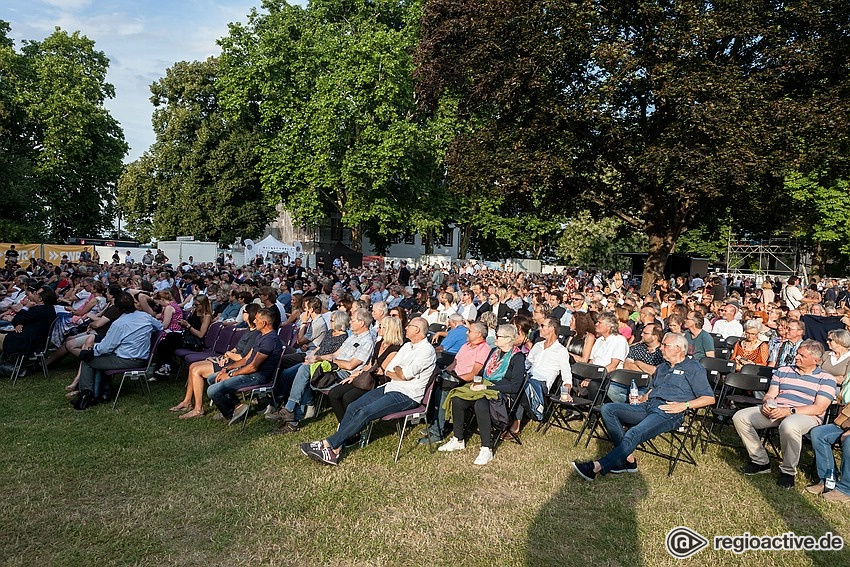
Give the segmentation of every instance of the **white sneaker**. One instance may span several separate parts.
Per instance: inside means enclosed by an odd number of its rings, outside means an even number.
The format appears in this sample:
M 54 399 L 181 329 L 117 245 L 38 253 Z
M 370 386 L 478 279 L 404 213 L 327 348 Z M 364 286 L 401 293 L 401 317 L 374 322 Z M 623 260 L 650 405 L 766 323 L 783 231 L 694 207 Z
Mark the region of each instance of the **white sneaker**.
M 306 409 L 304 419 L 309 419 L 315 417 L 316 413 L 316 409 L 315 405 L 308 405 Z
M 493 454 L 491 449 L 486 447 L 481 447 L 480 451 L 478 455 L 473 464 L 476 465 L 487 465 L 493 458 Z
M 465 449 L 465 442 L 459 440 L 453 436 L 448 442 L 438 448 L 438 451 L 445 452 L 450 452 L 457 451 Z

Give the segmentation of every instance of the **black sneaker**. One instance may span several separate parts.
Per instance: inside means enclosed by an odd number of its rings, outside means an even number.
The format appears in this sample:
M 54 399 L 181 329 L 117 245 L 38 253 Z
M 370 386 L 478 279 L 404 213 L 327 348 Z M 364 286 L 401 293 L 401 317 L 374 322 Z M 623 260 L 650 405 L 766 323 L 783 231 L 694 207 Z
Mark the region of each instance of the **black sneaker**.
M 307 456 L 317 461 L 325 464 L 334 466 L 338 465 L 338 456 L 336 452 L 329 448 L 323 446 L 319 449 L 311 447 L 307 452 Z
M 574 461 L 571 463 L 574 471 L 587 481 L 593 481 L 598 474 L 594 470 L 594 465 L 592 461 L 582 462 Z
M 609 472 L 614 474 L 627 473 L 637 473 L 638 469 L 636 461 L 634 462 L 625 461 L 623 465 L 612 468 Z
M 749 462 L 740 469 L 741 472 L 746 475 L 767 474 L 771 472 L 771 468 L 769 463 L 763 465 L 752 462 Z
M 311 451 L 314 450 L 319 451 L 323 446 L 323 441 L 314 441 L 312 442 L 305 442 L 299 444 L 299 448 L 304 456 L 310 456 Z
M 777 481 L 777 485 L 782 488 L 789 489 L 794 488 L 795 484 L 795 476 L 790 474 L 780 472 Z
M 284 406 L 279 410 L 278 414 L 283 421 L 288 422 L 295 421 L 295 416 L 294 412 L 289 410 Z

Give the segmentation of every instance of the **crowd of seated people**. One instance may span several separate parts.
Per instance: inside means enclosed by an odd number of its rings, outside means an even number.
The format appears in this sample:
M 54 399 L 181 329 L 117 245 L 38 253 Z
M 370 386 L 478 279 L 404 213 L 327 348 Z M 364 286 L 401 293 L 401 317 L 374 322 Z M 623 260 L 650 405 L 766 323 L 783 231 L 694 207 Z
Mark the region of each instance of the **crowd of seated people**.
M 336 265 L 325 270 L 263 261 L 240 267 L 220 262 L 200 264 L 62 262 L 56 266 L 39 259 L 22 268 L 13 263 L 2 269 L 0 291 L 0 349 L 5 355 L 35 349 L 55 317 L 60 318 L 51 365 L 69 354 L 79 358 L 77 377 L 67 388 L 81 410 L 96 401 L 97 370 L 138 362 L 149 354 L 140 337 L 162 326 L 169 333 L 159 346 L 155 364 L 157 379 L 174 375 L 176 348 L 201 347 L 213 322 L 247 328 L 235 350 L 189 365 L 185 397 L 172 409 L 186 419 L 204 416 L 204 395 L 214 399 L 218 418 L 233 422 L 249 410 L 235 395 L 235 390 L 265 381 L 275 382 L 275 394 L 265 416 L 281 423 L 275 432 L 296 432 L 315 409 L 311 375 L 325 361 L 337 376 L 327 398 L 341 424 L 339 434 L 301 448 L 306 454 L 326 463 L 337 463 L 342 447 L 355 444 L 362 424 L 386 411 L 420 403 L 432 354 L 439 363 L 438 380 L 426 442 L 454 434 L 447 447 L 458 448 L 470 434 L 445 420 L 445 399 L 457 384 L 475 393 L 506 388 L 514 395 L 515 380 L 492 380 L 484 389 L 474 383 L 475 375 L 494 376 L 487 362 L 507 355 L 532 376 L 525 392 L 545 396 L 559 374 L 563 378 L 575 361 L 603 366 L 610 372 L 623 367 L 653 374 L 658 382 L 642 393 L 642 403 L 652 406 L 645 416 L 711 403 L 702 383 L 691 382 L 691 391 L 672 394 L 666 386 L 678 365 L 713 357 L 718 336 L 726 339 L 737 371 L 750 364 L 775 368 L 771 386 L 758 408 L 736 413 L 735 426 L 747 449 L 746 475 L 769 471 L 758 434 L 762 428 L 777 427 L 783 459 L 778 482 L 792 486 L 800 451 L 798 439 L 808 432 L 815 442 L 819 478 L 811 490 L 831 499 L 850 498 L 850 477 L 831 491 L 821 488 L 828 470 L 840 480 L 847 465 L 836 466 L 817 443 L 846 442 L 843 428 L 825 422 L 829 407 L 848 402 L 847 376 L 850 364 L 850 292 L 836 280 L 824 280 L 804 289 L 796 277 L 759 283 L 720 276 L 661 279 L 643 296 L 622 274 L 583 273 L 579 270 L 550 274 L 512 273 L 473 265 L 402 267 Z M 475 462 L 490 462 L 493 444 L 481 402 L 494 394 L 472 400 L 450 399 L 451 415 L 476 414 L 484 451 Z M 610 459 L 582 467 L 585 476 L 636 468 L 628 443 Z M 613 411 L 627 400 L 626 388 L 609 388 L 608 422 L 623 429 L 622 441 L 640 420 Z M 513 434 L 537 414 L 526 399 L 509 425 Z M 580 395 L 588 385 L 566 376 L 569 393 Z M 276 331 L 290 325 L 292 340 L 283 345 Z

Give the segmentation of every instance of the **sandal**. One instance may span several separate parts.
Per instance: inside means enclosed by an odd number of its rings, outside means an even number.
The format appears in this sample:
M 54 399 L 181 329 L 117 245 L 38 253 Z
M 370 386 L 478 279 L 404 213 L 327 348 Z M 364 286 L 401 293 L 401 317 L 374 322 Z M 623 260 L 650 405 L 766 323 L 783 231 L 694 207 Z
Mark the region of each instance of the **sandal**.
M 203 410 L 192 410 L 179 416 L 179 419 L 189 419 L 193 418 L 202 417 L 205 415 Z
M 191 404 L 187 404 L 183 402 L 181 402 L 181 403 L 169 409 L 169 411 L 174 412 L 186 411 L 192 409 Z
M 65 387 L 65 390 L 69 392 L 73 392 L 77 390 L 77 386 L 78 387 L 76 382 L 70 384 Z
M 65 394 L 65 397 L 69 399 L 71 399 L 76 397 L 79 395 L 79 391 L 75 390 L 76 391 L 70 391 Z

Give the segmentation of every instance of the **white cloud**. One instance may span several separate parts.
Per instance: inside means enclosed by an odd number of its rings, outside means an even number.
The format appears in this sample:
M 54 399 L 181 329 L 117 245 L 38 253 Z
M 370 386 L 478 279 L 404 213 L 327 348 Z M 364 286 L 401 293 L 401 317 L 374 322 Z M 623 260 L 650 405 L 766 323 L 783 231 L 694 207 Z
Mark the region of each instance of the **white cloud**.
M 66 10 L 78 10 L 87 6 L 91 4 L 91 0 L 44 0 L 44 3 L 48 4 L 55 7 Z

